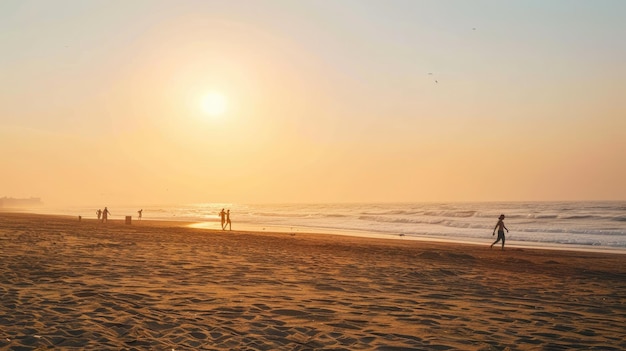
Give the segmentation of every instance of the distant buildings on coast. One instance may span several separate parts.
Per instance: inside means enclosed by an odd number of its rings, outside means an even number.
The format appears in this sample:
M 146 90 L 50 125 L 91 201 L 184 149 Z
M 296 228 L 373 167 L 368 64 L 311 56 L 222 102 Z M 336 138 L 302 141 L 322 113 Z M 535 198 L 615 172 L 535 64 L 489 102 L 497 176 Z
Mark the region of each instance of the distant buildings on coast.
M 22 199 L 6 197 L 2 197 L 0 200 L 0 208 L 14 208 L 35 207 L 39 207 L 44 205 L 40 198 L 31 197 L 31 198 Z

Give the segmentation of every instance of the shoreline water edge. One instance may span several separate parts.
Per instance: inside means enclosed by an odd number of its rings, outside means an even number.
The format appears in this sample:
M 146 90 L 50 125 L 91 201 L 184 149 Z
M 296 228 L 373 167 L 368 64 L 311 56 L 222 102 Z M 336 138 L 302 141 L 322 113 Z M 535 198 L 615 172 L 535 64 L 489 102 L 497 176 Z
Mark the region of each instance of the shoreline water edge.
M 333 234 L 377 238 L 465 243 L 483 245 L 491 242 L 493 228 L 500 213 L 506 214 L 506 223 L 511 230 L 506 237 L 506 246 L 515 247 L 576 250 L 626 253 L 626 202 L 501 202 L 497 203 L 415 203 L 387 204 L 383 203 L 365 204 L 283 204 L 249 205 L 222 203 L 211 203 L 184 205 L 142 206 L 143 220 L 157 220 L 191 222 L 195 228 L 220 229 L 218 212 L 223 208 L 231 208 L 234 228 L 242 230 L 292 233 L 305 232 L 323 234 Z M 29 212 L 95 218 L 96 207 L 41 208 Z M 137 219 L 137 208 L 130 206 L 110 206 L 113 219 L 123 219 L 126 215 Z

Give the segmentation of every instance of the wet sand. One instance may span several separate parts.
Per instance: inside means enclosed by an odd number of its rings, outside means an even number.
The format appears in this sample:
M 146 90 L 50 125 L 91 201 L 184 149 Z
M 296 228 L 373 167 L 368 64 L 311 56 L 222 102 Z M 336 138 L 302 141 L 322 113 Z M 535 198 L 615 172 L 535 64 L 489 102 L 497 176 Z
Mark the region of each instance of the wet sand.
M 491 237 L 482 246 L 418 241 L 373 239 L 320 234 L 217 231 L 184 227 L 182 223 L 144 221 L 126 225 L 120 220 L 102 224 L 94 220 L 26 214 L 0 213 L 0 350 L 412 350 L 625 350 L 626 342 L 626 255 L 620 254 L 522 249 L 490 250 Z

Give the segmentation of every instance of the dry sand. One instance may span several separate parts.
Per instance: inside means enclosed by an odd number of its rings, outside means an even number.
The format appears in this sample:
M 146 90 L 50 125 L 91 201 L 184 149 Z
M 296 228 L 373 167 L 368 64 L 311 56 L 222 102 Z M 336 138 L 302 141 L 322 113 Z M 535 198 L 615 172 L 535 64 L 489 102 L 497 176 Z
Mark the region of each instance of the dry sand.
M 178 223 L 135 221 L 129 226 L 118 220 L 104 225 L 93 220 L 21 214 L 0 213 L 0 350 L 58 349 L 63 350 L 528 350 L 625 350 L 626 346 L 626 255 L 525 249 L 489 250 L 492 237 L 486 238 L 484 247 L 402 240 L 382 240 L 330 235 L 228 232 L 187 228 Z

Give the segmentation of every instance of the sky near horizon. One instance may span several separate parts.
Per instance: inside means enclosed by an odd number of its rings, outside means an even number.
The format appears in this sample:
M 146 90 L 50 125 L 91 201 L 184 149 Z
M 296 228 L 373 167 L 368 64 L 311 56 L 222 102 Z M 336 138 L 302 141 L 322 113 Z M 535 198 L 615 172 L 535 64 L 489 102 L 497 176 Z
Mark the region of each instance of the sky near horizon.
M 49 205 L 172 204 L 206 202 L 253 203 L 483 201 L 626 200 L 626 2 L 617 0 L 441 1 L 253 1 L 65 0 L 51 1 L 7 0 L 0 1 L 0 149 L 3 155 L 0 176 L 0 197 L 40 197 Z M 226 101 L 217 114 L 203 109 L 208 93 Z

